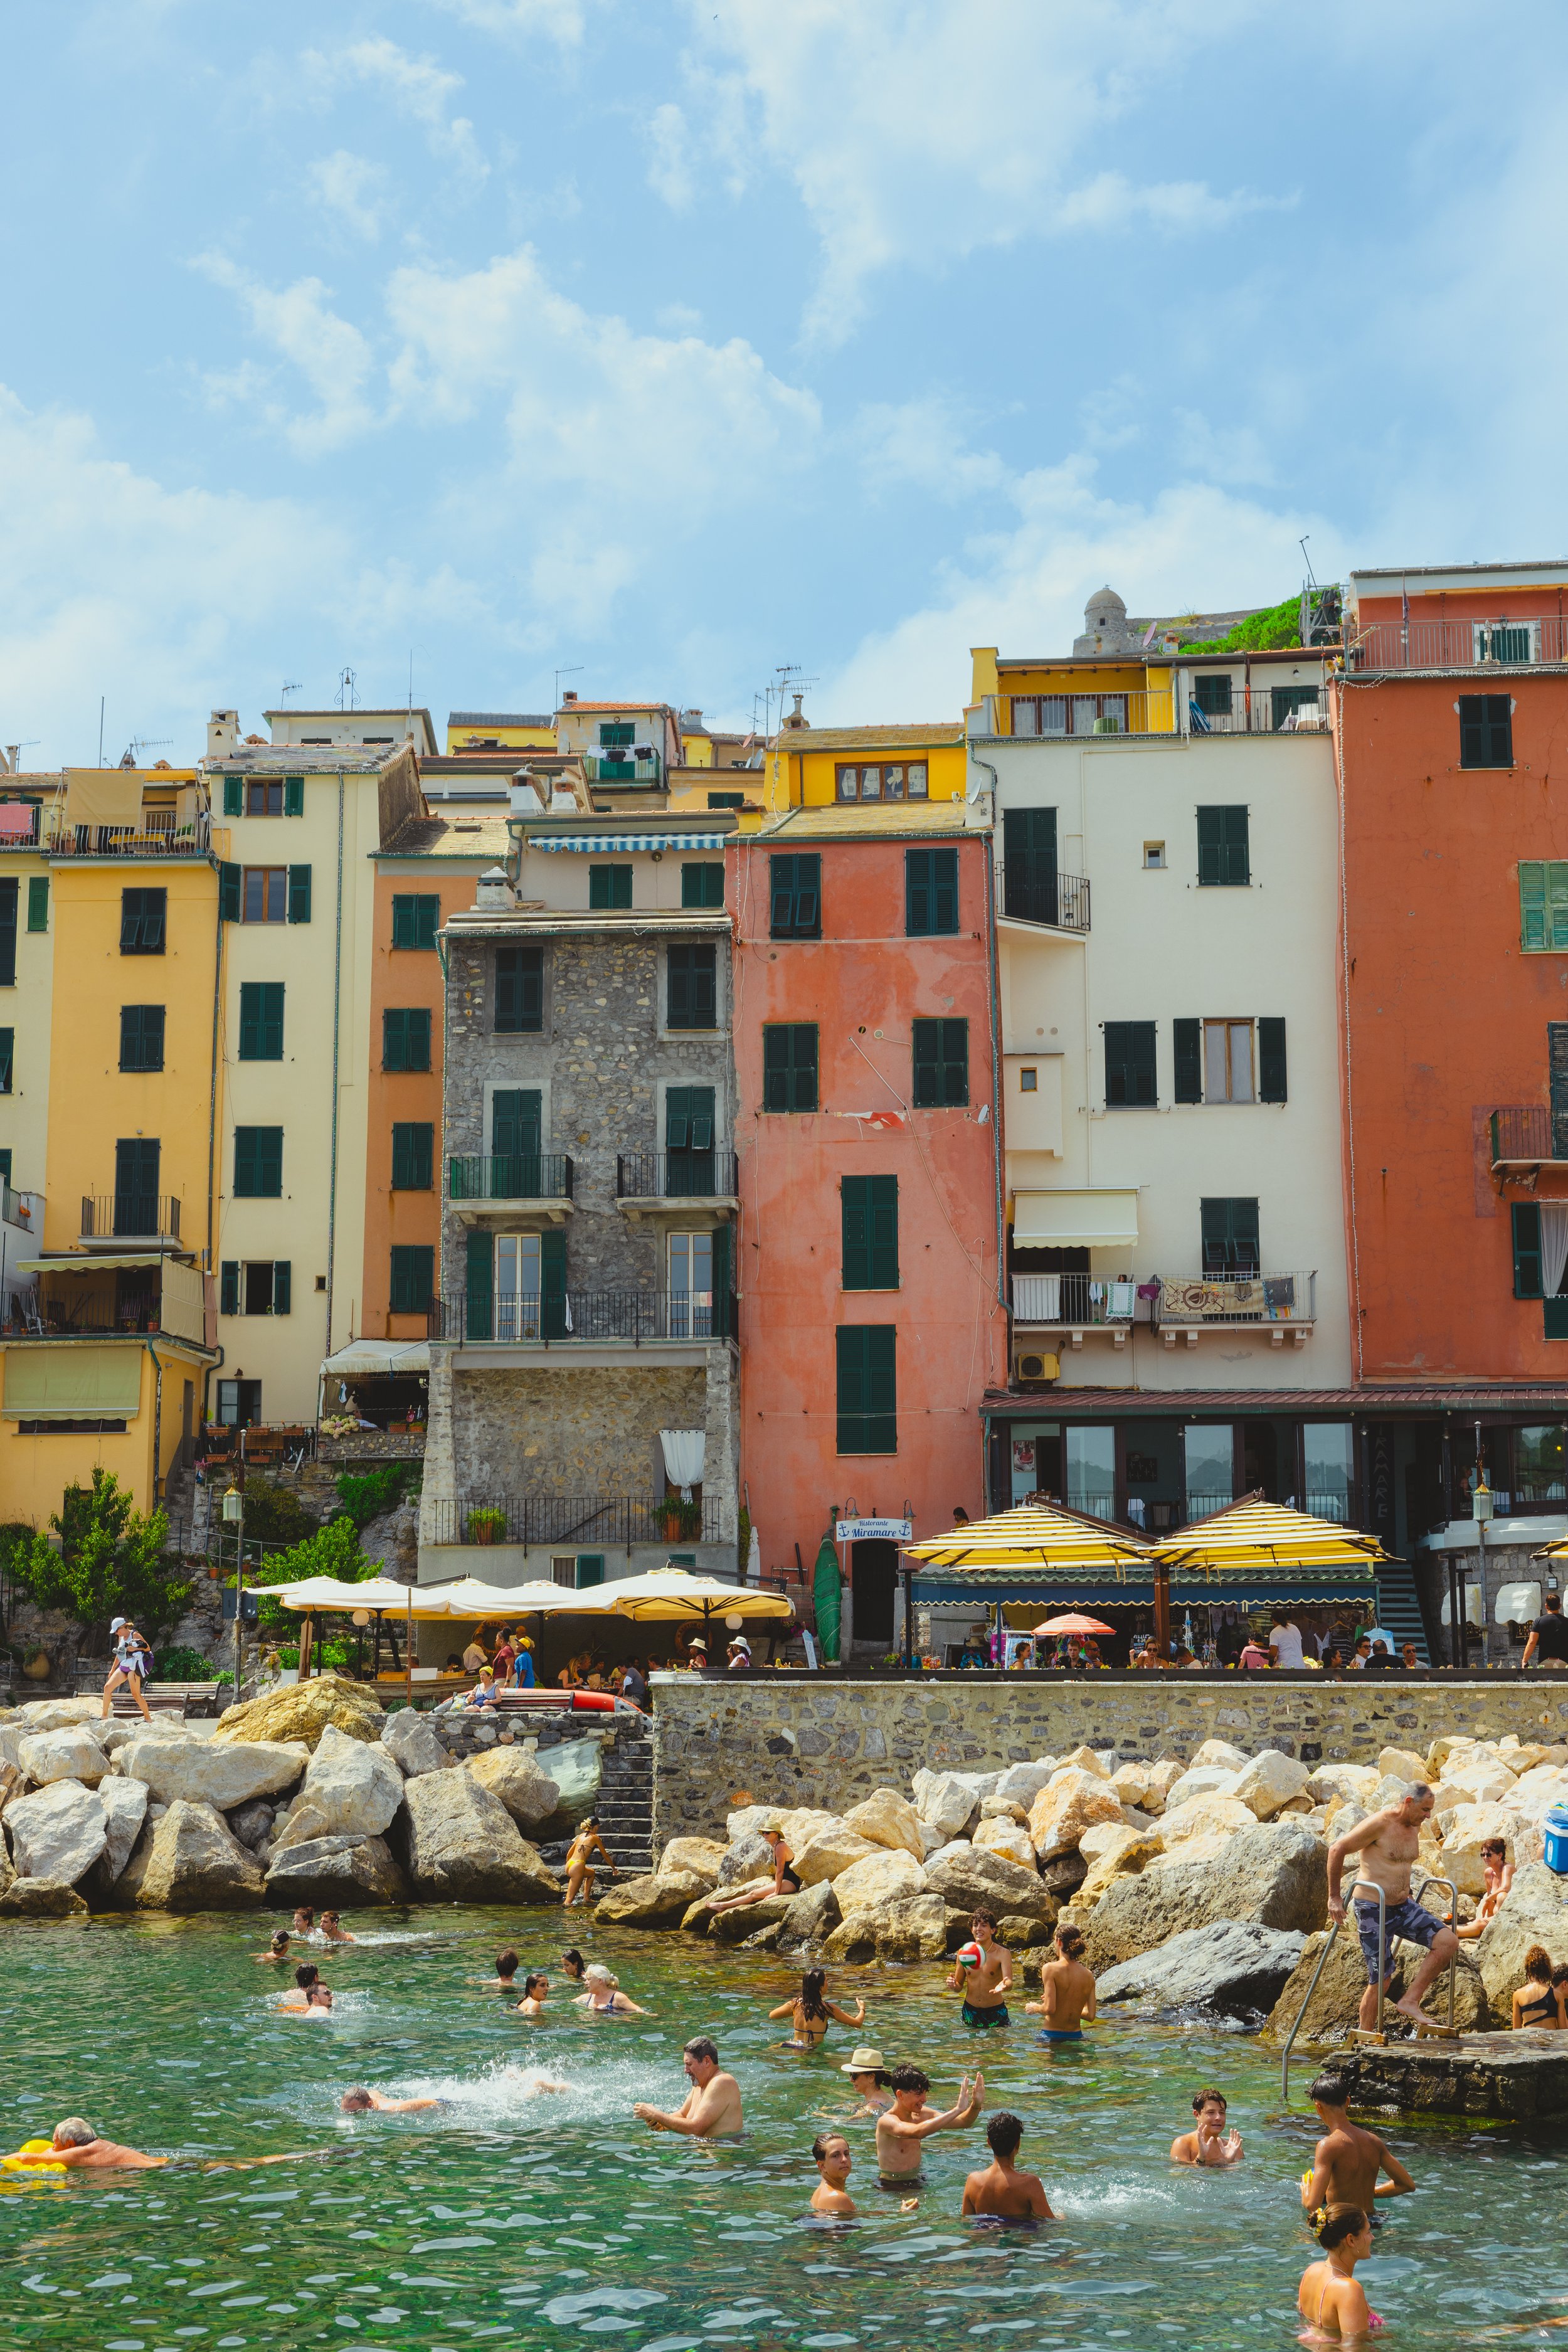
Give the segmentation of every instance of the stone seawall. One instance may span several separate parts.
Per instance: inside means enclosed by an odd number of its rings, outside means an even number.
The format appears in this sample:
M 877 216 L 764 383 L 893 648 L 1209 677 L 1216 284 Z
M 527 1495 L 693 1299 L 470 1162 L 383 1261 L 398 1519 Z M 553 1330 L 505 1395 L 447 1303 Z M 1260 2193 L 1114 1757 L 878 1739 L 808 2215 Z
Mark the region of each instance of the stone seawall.
M 846 1810 L 881 1783 L 906 1790 L 917 1768 L 988 1769 L 1088 1744 L 1140 1759 L 1188 1758 L 1206 1738 L 1221 1738 L 1249 1753 L 1274 1748 L 1307 1761 L 1374 1762 L 1384 1745 L 1425 1751 L 1442 1734 L 1568 1740 L 1568 1676 L 1419 1682 L 1380 1676 L 1321 1682 L 1314 1676 L 1089 1678 L 1075 1680 L 972 1677 L 963 1682 L 892 1677 L 857 1680 L 758 1674 L 741 1684 L 681 1675 L 653 1677 L 656 1751 L 655 1851 L 676 1835 L 722 1836 L 725 1815 L 736 1801 Z

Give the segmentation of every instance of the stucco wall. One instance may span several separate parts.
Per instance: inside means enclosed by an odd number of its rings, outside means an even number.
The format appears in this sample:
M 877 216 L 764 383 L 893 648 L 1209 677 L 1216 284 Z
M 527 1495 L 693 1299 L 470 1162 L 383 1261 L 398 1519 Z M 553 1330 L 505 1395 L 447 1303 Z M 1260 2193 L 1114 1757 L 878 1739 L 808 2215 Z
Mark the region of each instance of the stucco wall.
M 1568 1677 L 1410 1684 L 1389 1678 L 1323 1683 L 1259 1677 L 1242 1683 L 1173 1676 L 1134 1680 L 922 1682 L 896 1676 L 858 1681 L 755 1675 L 740 1685 L 684 1675 L 655 1676 L 652 1686 L 656 1733 L 655 1850 L 677 1834 L 722 1834 L 725 1815 L 742 1790 L 743 1801 L 845 1809 L 881 1784 L 905 1789 L 918 1768 L 988 1769 L 1087 1743 L 1144 1759 L 1187 1757 L 1208 1737 L 1225 1738 L 1248 1753 L 1270 1747 L 1312 1760 L 1373 1762 L 1385 1744 L 1424 1750 L 1440 1734 L 1462 1731 L 1532 1738 L 1568 1739 Z

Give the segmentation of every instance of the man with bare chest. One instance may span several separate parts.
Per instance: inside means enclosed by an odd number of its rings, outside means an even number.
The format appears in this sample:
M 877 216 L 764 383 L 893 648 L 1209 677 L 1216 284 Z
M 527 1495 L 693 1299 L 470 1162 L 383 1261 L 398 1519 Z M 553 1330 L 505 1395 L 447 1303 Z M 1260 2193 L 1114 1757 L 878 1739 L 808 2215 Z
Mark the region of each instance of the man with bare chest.
M 976 2031 L 1006 2027 L 1010 2022 L 1005 1996 L 1012 1987 L 1011 1953 L 996 1940 L 996 1924 L 990 1912 L 978 1908 L 972 1916 L 973 1945 L 961 1949 L 949 1981 L 949 1990 L 964 1992 L 961 2013 L 963 2024 Z
M 1344 1862 L 1354 1857 L 1354 1877 L 1381 1886 L 1384 1898 L 1388 1975 L 1392 1976 L 1393 1947 L 1397 1937 L 1426 1947 L 1426 1956 L 1394 2010 L 1421 2028 L 1433 2026 L 1420 2007 L 1422 1997 L 1457 1953 L 1458 1938 L 1454 1928 L 1433 1916 L 1410 1896 L 1412 1869 L 1418 1857 L 1420 1831 L 1436 1803 L 1432 1790 L 1423 1783 L 1409 1790 L 1401 1801 L 1369 1817 L 1331 1845 L 1328 1863 L 1328 1908 L 1331 1922 L 1344 1919 L 1346 1906 L 1340 1888 Z M 1378 1905 L 1371 1895 L 1360 1895 L 1354 1902 L 1355 1923 L 1370 1981 L 1360 2003 L 1360 2023 L 1364 2030 L 1375 2027 L 1378 2014 Z

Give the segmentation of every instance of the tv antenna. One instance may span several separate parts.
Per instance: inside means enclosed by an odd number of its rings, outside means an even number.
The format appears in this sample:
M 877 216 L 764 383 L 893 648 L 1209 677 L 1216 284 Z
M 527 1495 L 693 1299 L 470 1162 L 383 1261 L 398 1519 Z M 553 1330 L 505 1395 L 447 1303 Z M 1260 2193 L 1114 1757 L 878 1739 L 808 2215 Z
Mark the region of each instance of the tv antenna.
M 352 667 L 345 666 L 340 673 L 336 698 L 337 707 L 345 711 L 351 711 L 358 708 L 356 674 Z
M 280 691 L 280 705 L 287 709 L 289 698 L 293 692 L 300 690 L 302 682 L 284 680 Z
M 1299 541 L 1303 556 L 1309 585 L 1315 589 L 1318 585 L 1307 551 L 1310 533 L 1301 537 Z
M 126 757 L 121 764 L 141 765 L 140 754 L 149 748 L 166 748 L 175 739 L 146 739 L 133 737 L 128 746 Z
M 43 739 L 27 739 L 4 747 L 5 759 L 8 763 L 9 772 L 14 775 L 20 772 L 19 754 L 23 749 L 35 747 Z
M 584 666 L 577 665 L 565 667 L 557 667 L 554 673 L 554 709 L 558 710 L 561 707 L 561 680 L 564 676 L 582 674 Z

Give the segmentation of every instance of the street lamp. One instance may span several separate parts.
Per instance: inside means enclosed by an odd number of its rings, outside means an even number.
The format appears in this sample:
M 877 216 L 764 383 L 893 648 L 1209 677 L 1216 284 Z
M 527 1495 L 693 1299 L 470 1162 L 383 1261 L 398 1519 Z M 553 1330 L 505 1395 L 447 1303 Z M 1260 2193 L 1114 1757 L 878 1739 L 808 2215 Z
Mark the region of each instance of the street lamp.
M 1479 1588 L 1481 1606 L 1482 1638 L 1482 1666 L 1486 1664 L 1486 1629 L 1488 1622 L 1488 1600 L 1485 1559 L 1487 1528 L 1493 1519 L 1494 1497 L 1487 1483 L 1484 1468 L 1479 1465 L 1477 1485 L 1472 1499 L 1472 1511 L 1478 1532 Z M 1468 1642 L 1468 1629 L 1461 1638 Z
M 241 1702 L 243 1648 L 243 1559 L 244 1493 L 237 1482 L 231 1480 L 230 1487 L 224 1494 L 222 1504 L 223 1521 L 237 1529 L 237 1578 L 235 1601 L 234 1664 L 236 1705 Z

